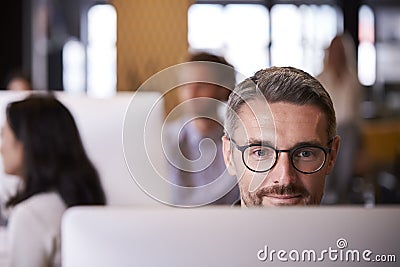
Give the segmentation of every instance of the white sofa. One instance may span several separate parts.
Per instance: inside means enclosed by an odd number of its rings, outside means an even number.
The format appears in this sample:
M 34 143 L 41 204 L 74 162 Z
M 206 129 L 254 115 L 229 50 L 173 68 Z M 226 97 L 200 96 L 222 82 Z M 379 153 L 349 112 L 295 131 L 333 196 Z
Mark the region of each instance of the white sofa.
M 150 195 L 154 195 L 164 201 L 169 199 L 169 191 L 163 179 L 166 172 L 163 153 L 162 152 L 160 131 L 163 121 L 163 103 L 158 92 L 119 93 L 112 97 L 102 99 L 89 97 L 81 94 L 69 94 L 62 92 L 56 92 L 57 98 L 67 106 L 73 115 L 78 126 L 87 153 L 99 172 L 109 205 L 118 205 L 157 206 L 162 204 Z M 0 126 L 4 122 L 6 105 L 12 101 L 24 98 L 29 93 L 23 92 L 0 91 Z M 4 174 L 2 163 L 0 163 L 0 199 L 5 200 L 15 189 L 17 179 Z M 147 190 L 148 184 L 142 185 L 144 181 L 150 181 L 152 188 Z M 153 155 L 151 161 L 146 155 L 146 150 Z M 153 194 L 149 192 L 145 192 L 141 189 L 149 191 L 158 191 Z M 123 154 L 129 154 L 126 159 Z M 147 147 L 143 147 L 145 140 Z M 141 183 L 139 187 L 136 181 Z M 125 147 L 123 145 L 123 135 Z M 124 123 L 125 116 L 127 119 Z

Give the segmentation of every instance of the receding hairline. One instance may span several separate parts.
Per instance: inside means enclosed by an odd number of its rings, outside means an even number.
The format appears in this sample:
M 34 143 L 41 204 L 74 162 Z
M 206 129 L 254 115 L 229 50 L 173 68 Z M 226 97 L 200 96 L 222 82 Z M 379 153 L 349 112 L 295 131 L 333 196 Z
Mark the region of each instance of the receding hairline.
M 240 110 L 245 103 L 256 98 L 263 97 L 269 104 L 280 102 L 288 103 L 299 106 L 307 105 L 317 107 L 320 112 L 325 115 L 327 123 L 327 132 L 329 138 L 333 138 L 336 132 L 336 124 L 335 111 L 330 97 L 328 93 L 319 81 L 314 77 L 305 71 L 291 67 L 271 67 L 257 71 L 253 76 L 246 79 L 236 86 L 228 101 L 228 108 L 225 118 L 225 130 L 227 135 L 236 129 L 236 125 L 237 121 L 234 114 Z
M 297 103 L 290 101 L 283 100 L 275 101 L 268 101 L 262 96 L 257 96 L 255 95 L 249 99 L 247 99 L 241 103 L 237 106 L 235 112 L 238 119 L 235 120 L 233 127 L 232 132 L 228 133 L 228 132 L 224 133 L 228 136 L 229 135 L 233 135 L 234 133 L 237 129 L 240 121 L 244 121 L 243 120 L 238 118 L 243 114 L 243 107 L 246 106 L 252 110 L 254 110 L 250 107 L 253 105 L 252 102 L 260 102 L 258 101 L 264 102 L 268 105 L 267 110 L 268 108 L 268 113 L 273 114 L 269 105 L 282 103 L 283 104 L 287 104 L 300 107 L 307 107 L 307 106 L 316 108 L 320 113 L 323 117 L 322 117 L 325 123 L 327 128 L 329 128 L 329 114 L 325 111 L 323 109 L 320 105 L 317 104 L 312 102 L 302 103 Z M 273 120 L 275 120 L 275 119 L 272 114 L 272 116 Z M 330 138 L 329 135 L 328 138 Z

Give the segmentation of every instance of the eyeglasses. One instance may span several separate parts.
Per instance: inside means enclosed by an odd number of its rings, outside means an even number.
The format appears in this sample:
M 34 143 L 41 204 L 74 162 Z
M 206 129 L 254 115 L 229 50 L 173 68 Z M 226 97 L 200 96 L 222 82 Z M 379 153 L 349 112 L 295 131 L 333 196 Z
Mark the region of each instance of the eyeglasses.
M 240 151 L 242 152 L 242 159 L 244 164 L 249 170 L 257 173 L 261 173 L 269 171 L 276 165 L 279 153 L 289 153 L 291 163 L 296 170 L 305 174 L 311 174 L 319 171 L 324 165 L 326 161 L 327 154 L 331 152 L 331 148 L 326 148 L 315 145 L 304 145 L 293 148 L 289 150 L 278 150 L 266 144 L 251 144 L 243 146 L 238 146 L 233 139 L 230 139 L 231 143 Z M 328 145 L 332 142 L 331 140 Z

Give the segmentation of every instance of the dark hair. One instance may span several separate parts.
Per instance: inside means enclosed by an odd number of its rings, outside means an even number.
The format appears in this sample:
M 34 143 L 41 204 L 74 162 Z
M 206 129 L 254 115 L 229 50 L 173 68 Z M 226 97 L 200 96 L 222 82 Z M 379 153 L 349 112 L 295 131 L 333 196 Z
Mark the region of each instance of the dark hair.
M 5 79 L 5 82 L 4 87 L 6 87 L 5 89 L 9 90 L 9 86 L 13 81 L 18 80 L 25 82 L 26 85 L 28 90 L 33 90 L 32 86 L 32 82 L 30 76 L 23 71 L 19 69 L 15 69 L 15 70 L 9 72 Z
M 255 75 L 245 80 L 238 85 L 230 96 L 228 102 L 228 107 L 226 112 L 225 125 L 226 136 L 230 136 L 235 128 L 237 119 L 236 115 L 243 104 L 258 97 L 263 96 L 268 103 L 285 102 L 300 105 L 312 105 L 317 107 L 326 115 L 328 124 L 327 132 L 329 140 L 335 136 L 336 132 L 336 119 L 332 101 L 328 93 L 317 79 L 302 70 L 291 67 L 270 67 L 256 72 Z
M 196 61 L 200 61 L 213 62 L 223 64 L 232 67 L 232 65 L 228 63 L 224 57 L 213 54 L 206 52 L 199 52 L 197 53 L 193 53 L 189 55 L 187 61 L 191 62 Z
M 78 205 L 101 205 L 106 203 L 105 196 L 97 171 L 86 155 L 78 130 L 72 115 L 65 106 L 51 95 L 32 95 L 23 100 L 10 103 L 7 107 L 6 112 L 7 120 L 16 137 L 23 145 L 23 171 L 24 187 L 8 200 L 7 206 L 13 206 L 36 194 L 51 191 L 57 191 L 65 203 L 67 207 Z
M 201 62 L 218 63 L 216 64 L 207 64 L 203 65 L 211 69 L 213 73 L 217 76 L 214 81 L 219 81 L 215 84 L 221 85 L 219 86 L 227 91 L 226 98 L 221 100 L 226 101 L 229 95 L 233 90 L 235 86 L 236 82 L 235 71 L 233 65 L 228 62 L 224 57 L 213 54 L 206 52 L 198 52 L 187 55 L 186 62 Z

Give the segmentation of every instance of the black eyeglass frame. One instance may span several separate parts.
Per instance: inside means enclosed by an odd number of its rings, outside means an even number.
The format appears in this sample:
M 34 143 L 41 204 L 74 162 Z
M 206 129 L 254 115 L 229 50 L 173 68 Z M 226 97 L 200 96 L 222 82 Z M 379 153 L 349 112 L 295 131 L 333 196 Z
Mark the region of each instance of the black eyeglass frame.
M 278 150 L 273 147 L 269 145 L 263 144 L 252 144 L 241 146 L 240 146 L 231 138 L 229 138 L 229 140 L 242 154 L 242 161 L 246 167 L 248 169 L 253 172 L 258 173 L 263 173 L 268 171 L 275 167 L 279 157 L 279 153 L 289 153 L 290 161 L 292 165 L 295 169 L 301 173 L 306 174 L 312 174 L 317 172 L 321 170 L 324 166 L 326 162 L 327 156 L 331 151 L 332 149 L 328 147 L 327 148 L 316 145 L 303 145 L 295 147 L 291 149 L 288 149 Z M 305 172 L 298 169 L 295 165 L 293 161 L 293 153 L 299 149 L 304 148 L 309 147 L 318 148 L 324 151 L 324 161 L 318 169 L 314 171 L 310 172 Z M 275 151 L 276 155 L 274 164 L 272 164 L 270 168 L 266 170 L 260 171 L 255 170 L 249 167 L 246 163 L 244 155 L 244 151 L 250 147 L 254 147 L 256 146 L 260 147 L 265 147 L 270 148 Z M 331 145 L 333 139 L 328 142 L 328 145 Z

